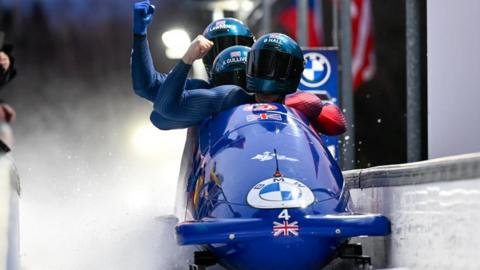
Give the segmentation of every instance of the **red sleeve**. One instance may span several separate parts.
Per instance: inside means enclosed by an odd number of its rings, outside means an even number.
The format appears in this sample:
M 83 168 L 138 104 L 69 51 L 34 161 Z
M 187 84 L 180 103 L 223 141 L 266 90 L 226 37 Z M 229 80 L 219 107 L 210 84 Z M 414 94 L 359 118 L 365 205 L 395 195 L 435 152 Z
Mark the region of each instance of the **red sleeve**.
M 340 108 L 333 104 L 325 104 L 320 114 L 313 123 L 314 127 L 321 133 L 326 135 L 333 136 L 339 135 L 345 132 L 347 124 L 343 114 L 340 109 Z
M 288 96 L 287 96 L 284 103 L 288 106 L 292 107 L 303 113 L 309 119 L 316 119 L 322 110 L 323 104 L 321 100 L 315 95 L 311 93 L 305 92 L 297 92 L 293 94 Z

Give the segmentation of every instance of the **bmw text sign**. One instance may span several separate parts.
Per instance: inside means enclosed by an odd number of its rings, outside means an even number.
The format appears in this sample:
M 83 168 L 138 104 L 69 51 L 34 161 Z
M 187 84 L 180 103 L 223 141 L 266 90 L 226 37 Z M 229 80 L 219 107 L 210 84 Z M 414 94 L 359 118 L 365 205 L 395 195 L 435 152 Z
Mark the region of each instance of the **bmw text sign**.
M 315 94 L 321 98 L 323 102 L 331 102 L 339 106 L 338 75 L 337 48 L 303 48 L 304 60 L 305 66 L 298 89 L 298 90 L 310 92 Z M 339 160 L 339 148 L 338 137 L 322 136 L 322 138 L 336 160 Z

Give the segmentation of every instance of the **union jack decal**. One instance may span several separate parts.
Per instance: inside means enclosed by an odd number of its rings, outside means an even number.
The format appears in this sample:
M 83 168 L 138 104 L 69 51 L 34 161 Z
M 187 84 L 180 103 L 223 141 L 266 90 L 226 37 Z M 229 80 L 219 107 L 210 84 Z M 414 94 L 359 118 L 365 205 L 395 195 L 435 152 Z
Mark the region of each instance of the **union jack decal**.
M 274 114 L 263 113 L 259 114 L 255 114 L 247 115 L 247 120 L 248 122 L 258 120 L 274 120 L 281 121 L 282 119 L 281 115 L 279 114 Z
M 284 223 L 274 222 L 273 223 L 273 234 L 276 238 L 277 237 L 281 235 L 285 236 L 289 236 L 291 233 L 294 237 L 299 235 L 299 228 L 297 220 L 291 223 L 290 223 L 286 220 L 282 222 Z

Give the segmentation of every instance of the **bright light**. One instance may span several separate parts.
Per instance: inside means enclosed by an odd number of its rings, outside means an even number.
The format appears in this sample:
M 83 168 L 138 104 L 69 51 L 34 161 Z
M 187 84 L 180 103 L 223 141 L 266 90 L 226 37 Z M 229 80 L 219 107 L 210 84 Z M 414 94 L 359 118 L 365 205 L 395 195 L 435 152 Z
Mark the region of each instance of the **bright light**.
M 217 20 L 224 18 L 224 13 L 222 9 L 217 8 L 213 10 L 213 14 L 212 18 L 214 21 Z
M 252 11 L 255 7 L 255 5 L 254 1 L 248 0 L 226 0 L 222 1 L 216 1 L 212 2 L 210 6 L 213 11 L 218 10 L 239 12 L 246 12 L 248 13 Z
M 186 134 L 186 129 L 166 131 L 161 131 L 149 123 L 145 123 L 137 128 L 134 132 L 131 141 L 135 149 L 139 153 L 143 155 L 154 156 L 166 156 L 170 158 L 173 156 L 181 156 Z
M 136 211 L 144 211 L 149 205 L 151 192 L 147 191 L 149 190 L 144 191 L 140 190 L 134 190 L 130 187 L 127 192 L 124 195 L 124 199 L 126 203 L 129 210 Z
M 171 59 L 178 59 L 182 57 L 188 48 L 191 42 L 190 38 L 188 34 L 185 30 L 181 29 L 172 29 L 162 34 L 162 40 L 166 47 L 167 47 L 166 52 L 167 57 Z

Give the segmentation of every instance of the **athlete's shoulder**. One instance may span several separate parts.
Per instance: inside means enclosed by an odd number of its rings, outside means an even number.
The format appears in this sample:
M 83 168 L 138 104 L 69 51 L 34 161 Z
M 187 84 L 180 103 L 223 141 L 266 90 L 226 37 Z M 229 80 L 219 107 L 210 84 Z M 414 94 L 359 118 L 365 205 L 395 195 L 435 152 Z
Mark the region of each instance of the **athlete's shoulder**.
M 251 94 L 247 92 L 242 88 L 237 86 L 229 85 L 230 87 L 227 92 L 223 103 L 223 109 L 243 104 L 249 103 L 253 103 L 254 101 L 254 96 Z
M 233 94 L 240 93 L 241 91 L 245 92 L 242 88 L 234 85 L 219 85 L 221 86 L 217 86 L 210 89 L 212 92 L 225 96 Z
M 200 79 L 187 79 L 185 86 L 185 89 L 189 90 L 200 89 L 208 89 L 212 88 L 212 85 L 205 81 Z

